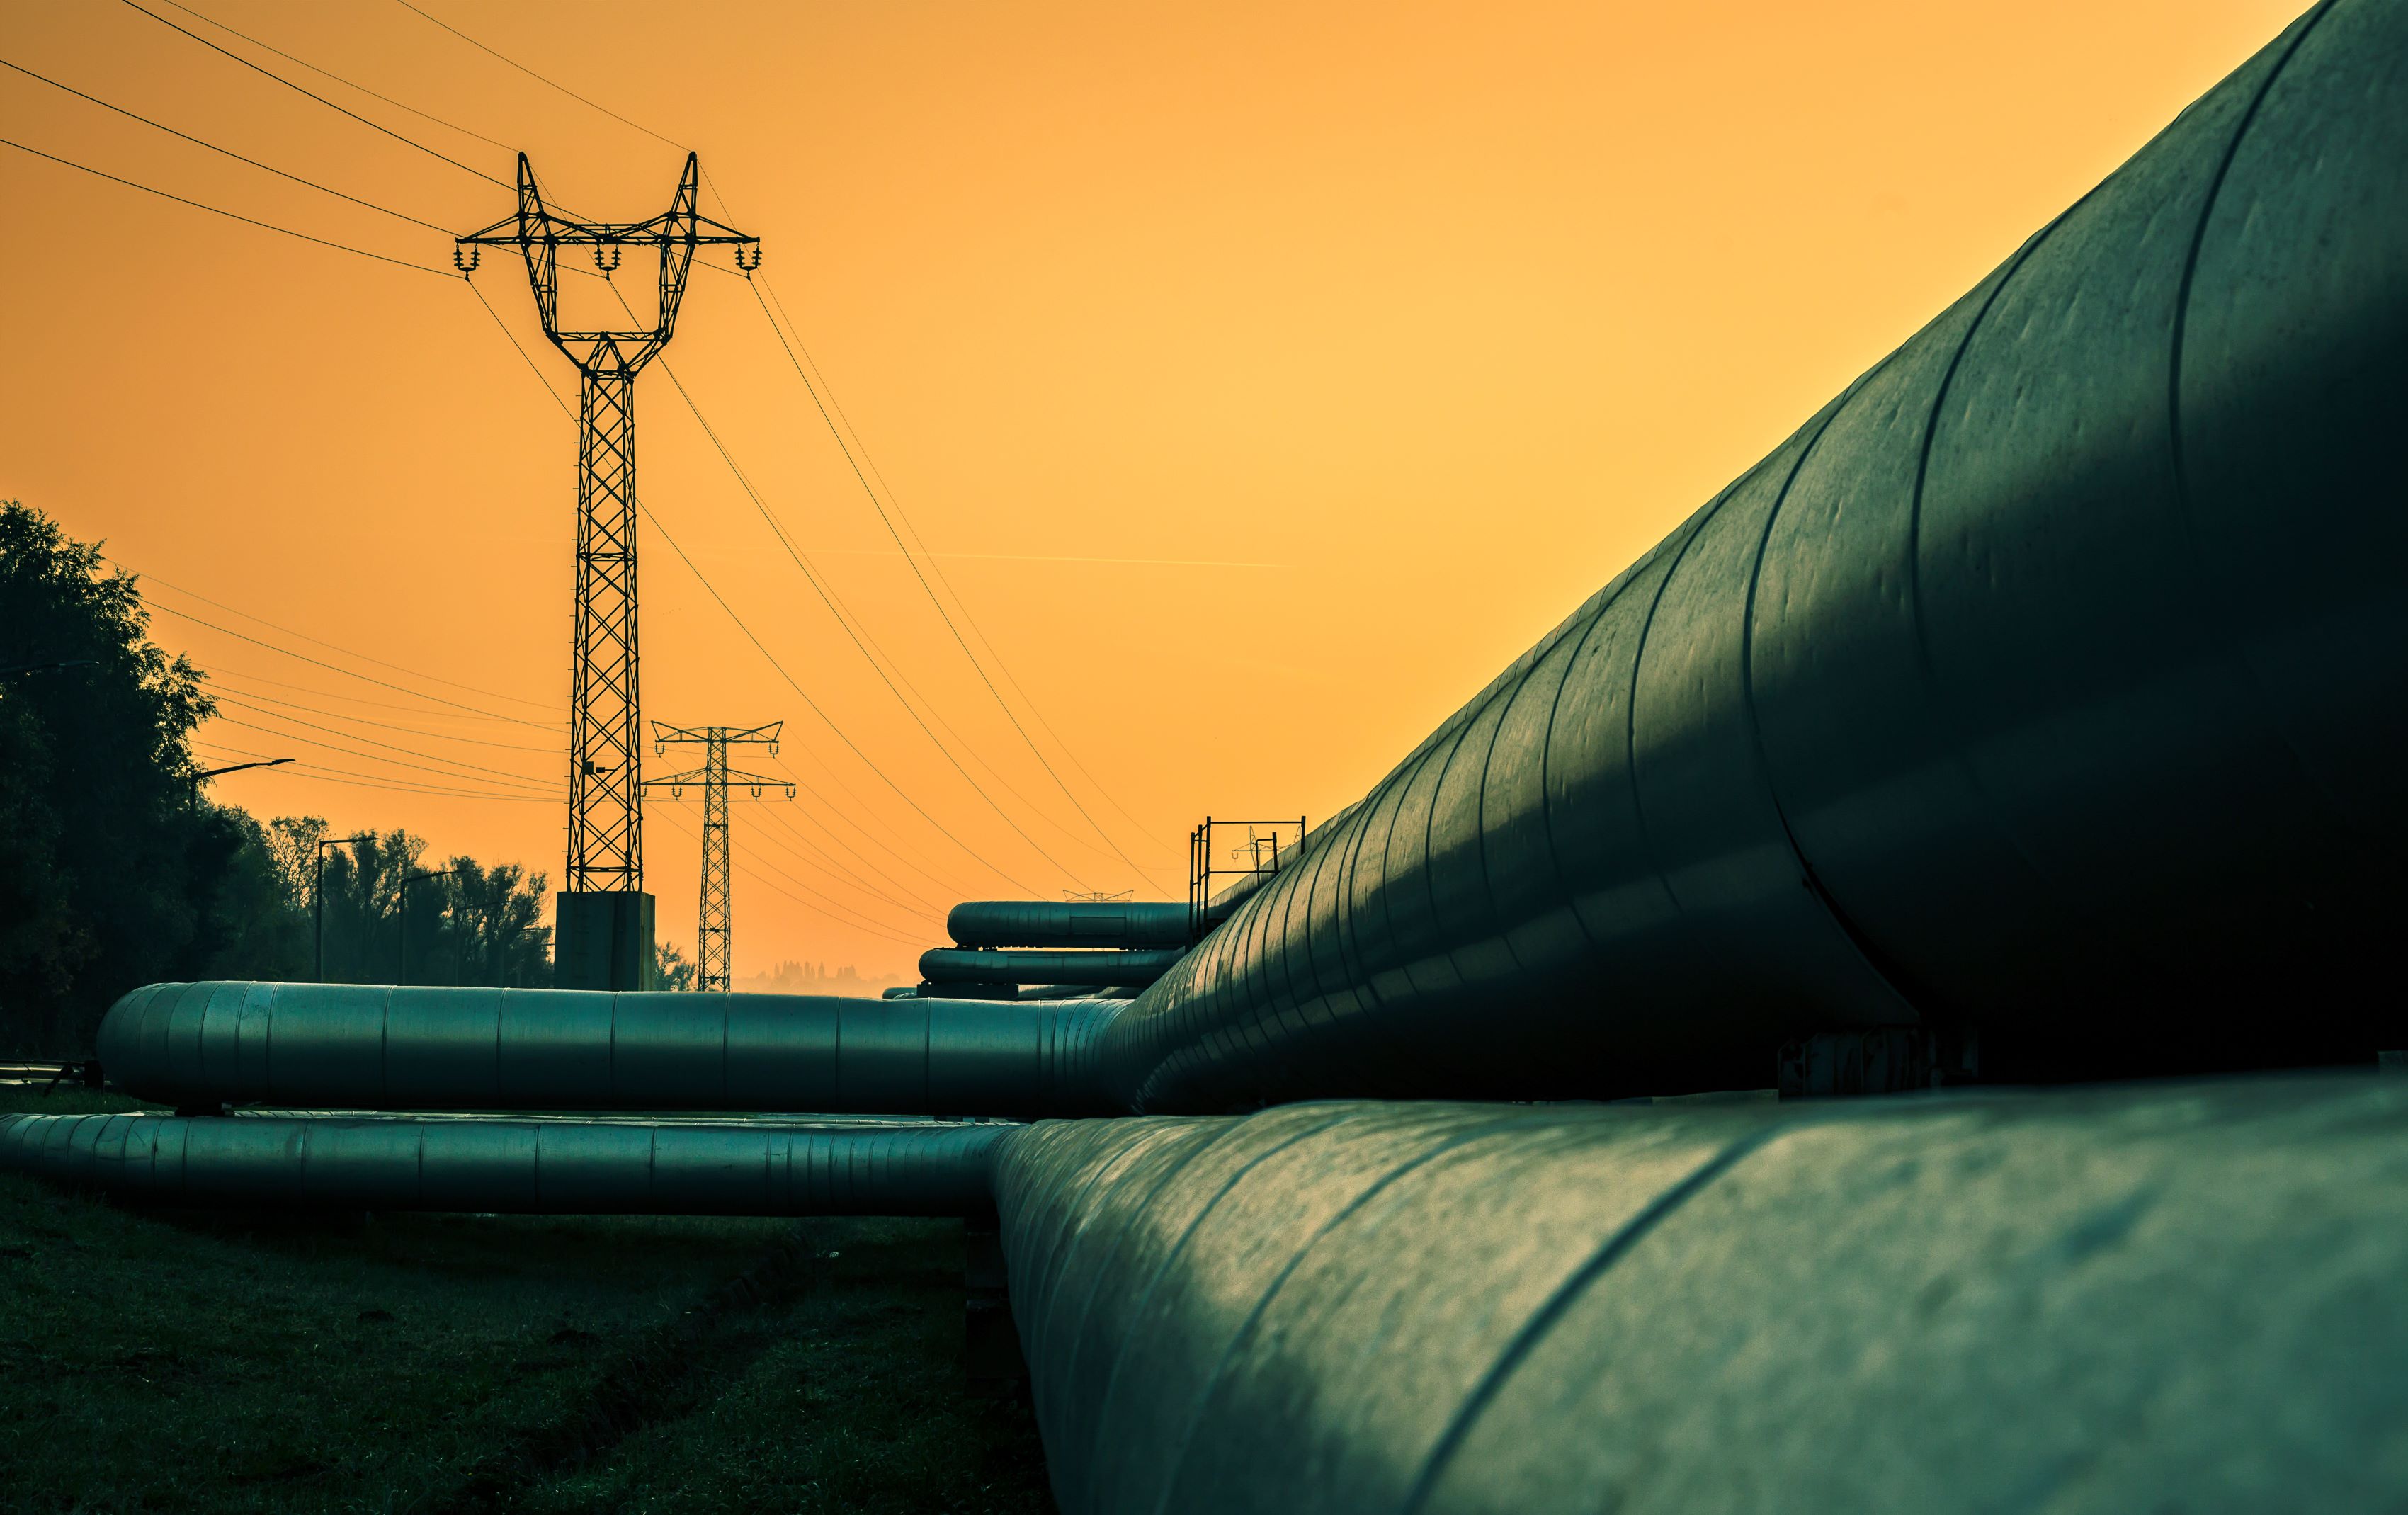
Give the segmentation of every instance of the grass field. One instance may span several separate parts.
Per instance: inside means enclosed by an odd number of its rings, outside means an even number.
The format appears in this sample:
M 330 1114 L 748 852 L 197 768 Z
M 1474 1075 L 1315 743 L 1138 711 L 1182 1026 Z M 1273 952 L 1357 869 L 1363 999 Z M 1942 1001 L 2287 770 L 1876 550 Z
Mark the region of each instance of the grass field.
M 12 1510 L 722 1511 L 1039 1511 L 1050 1508 L 1034 1427 L 1022 1400 L 974 1397 L 964 1386 L 962 1236 L 958 1222 L 356 1215 L 330 1218 L 143 1213 L 0 1174 L 0 1507 Z M 47 1100 L 7 1089 L 0 1111 L 126 1108 L 125 1102 L 64 1093 Z

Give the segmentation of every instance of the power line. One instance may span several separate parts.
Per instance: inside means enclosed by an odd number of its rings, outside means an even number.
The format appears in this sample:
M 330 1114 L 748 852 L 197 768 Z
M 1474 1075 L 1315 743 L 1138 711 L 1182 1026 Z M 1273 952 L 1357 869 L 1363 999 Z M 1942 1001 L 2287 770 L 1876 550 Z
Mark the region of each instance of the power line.
M 554 755 L 556 749 L 516 743 L 502 742 L 411 726 L 340 712 L 336 712 L 240 688 L 217 680 L 212 685 L 213 690 L 323 716 L 333 720 L 371 725 L 435 739 Z
M 896 884 L 910 898 L 898 898 L 877 888 L 837 859 L 817 842 L 805 836 L 781 816 L 771 811 L 771 819 L 794 842 L 810 848 L 813 855 L 811 865 L 838 874 L 866 893 L 908 911 L 933 915 L 939 913 L 936 906 Z M 805 857 L 789 843 L 779 843 L 798 859 Z
M 1076 871 L 1053 856 L 994 799 L 935 733 L 889 676 L 798 551 L 671 368 L 664 361 L 663 369 L 747 494 L 770 526 L 781 545 L 886 686 L 928 737 L 968 783 L 973 792 L 1045 860 L 1083 886 Z M 1014 885 L 1025 890 L 1030 887 L 1012 879 Z
M 157 584 L 178 593 L 279 632 L 345 655 L 433 682 L 557 713 L 559 707 L 538 701 L 466 684 L 389 662 L 290 628 L 178 585 L 153 573 L 147 573 L 110 556 L 108 560 L 140 579 Z M 487 719 L 520 722 L 524 724 L 538 724 L 507 715 L 479 712 Z M 422 699 L 439 700 L 437 696 L 419 694 L 413 691 L 403 691 Z M 474 709 L 462 705 L 462 709 Z M 439 701 L 449 705 L 456 702 Z
M 931 907 L 912 905 L 879 891 L 850 871 L 835 865 L 824 852 L 788 827 L 784 837 L 765 830 L 759 835 L 778 847 L 799 865 L 810 867 L 878 901 L 917 918 L 936 919 L 938 913 Z M 796 839 L 813 846 L 818 855 L 806 854 L 793 844 Z
M 638 507 L 645 518 L 694 573 L 706 591 L 770 663 L 772 666 L 823 722 L 876 777 L 933 827 L 964 852 L 1022 891 L 1031 888 L 968 845 L 896 784 L 818 705 L 737 614 L 661 523 L 656 515 L 638 499 Z M 948 888 L 958 888 L 931 874 L 931 879 Z
M 649 129 L 534 70 L 406 0 L 395 0 L 406 9 L 513 68 L 588 107 L 666 145 L 682 150 L 685 146 Z
M 509 722 L 515 718 L 490 715 L 455 713 L 450 710 L 429 710 L 417 706 L 384 701 L 303 685 L 261 675 L 252 670 L 234 668 L 213 658 L 209 671 L 212 679 L 231 677 L 315 696 L 412 714 L 423 718 L 492 722 Z
M 984 791 L 910 705 L 847 619 L 846 613 L 797 553 L 776 519 L 675 373 L 664 358 L 660 364 L 725 463 L 790 556 L 853 643 L 906 710 L 976 792 L 1017 833 L 1049 862 L 1077 880 L 1077 875 L 1039 845 Z M 799 685 L 737 614 L 647 506 L 638 496 L 636 505 L 721 607 L 757 648 L 821 721 L 893 791 L 941 834 L 972 857 L 1024 891 L 1030 887 L 977 852 L 909 795 L 877 765 Z M 471 291 L 564 414 L 567 413 L 566 405 L 524 348 L 471 280 L 467 281 Z M 612 290 L 624 308 L 627 301 L 613 283 Z
M 519 772 L 490 767 L 482 765 L 426 752 L 377 738 L 324 725 L 252 705 L 242 699 L 212 694 L 212 704 L 226 704 L 272 719 L 423 759 L 525 787 L 549 788 L 555 786 Z M 353 752 L 354 756 L 370 757 L 377 761 L 394 762 L 371 754 Z M 215 719 L 233 720 L 229 717 L 220 716 Z M 269 731 L 276 728 L 256 728 Z
M 738 865 L 748 878 L 813 912 L 824 916 L 830 913 L 827 908 L 812 904 L 763 876 L 749 866 Z M 908 947 L 920 946 L 917 941 L 881 927 L 847 922 L 839 922 Z M 666 812 L 663 817 L 675 828 L 690 837 L 699 840 L 697 834 L 687 827 L 671 812 Z
M 866 623 L 814 570 L 702 412 L 695 399 L 664 359 L 662 366 L 710 440 L 787 553 L 838 624 L 896 700 L 984 803 L 1043 858 L 1083 886 L 1084 880 L 1029 835 L 978 782 L 903 693 L 908 689 L 945 730 L 1023 806 L 1075 841 L 1094 849 L 1035 805 L 960 733 L 868 631 Z M 624 308 L 625 296 L 611 286 Z
M 898 928 L 892 922 L 877 922 L 858 911 L 843 906 L 817 889 L 787 872 L 746 842 L 737 841 L 735 846 L 760 865 L 828 904 L 828 908 L 840 911 L 853 918 L 851 922 L 907 945 L 919 945 L 918 941 L 896 933 L 910 930 L 909 925 Z
M 645 503 L 638 495 L 636 504 L 647 522 L 656 530 L 722 610 L 821 722 L 883 783 L 941 835 L 974 859 L 1023 890 L 1029 888 L 986 860 L 956 836 L 898 785 L 849 736 L 802 687 L 769 649 L 735 610 Z M 532 358 L 471 280 L 466 281 L 507 339 L 516 348 L 548 394 L 566 415 L 567 409 L 566 403 L 544 376 Z M 896 857 L 944 889 L 961 893 L 963 887 L 938 875 L 896 850 L 889 848 Z M 835 813 L 842 814 L 868 839 L 870 835 L 847 812 L 838 808 Z M 867 809 L 838 778 L 837 781 L 866 813 Z
M 149 609 L 184 620 L 288 657 L 335 672 L 342 676 L 494 719 L 509 721 L 541 730 L 552 729 L 542 723 L 480 710 L 473 707 L 415 691 L 302 654 L 153 601 L 145 601 Z
M 0 64 L 38 81 L 152 128 L 298 184 L 348 202 L 449 236 L 448 229 L 273 166 L 104 100 L 2 58 Z
M 902 554 L 931 605 L 996 704 L 1038 762 L 1079 814 L 1121 860 L 1143 876 L 1146 870 L 1126 854 L 1081 803 L 1011 709 L 920 567 L 838 427 L 774 317 L 758 284 L 752 289 L 759 309 L 807 391 L 883 525 Z
M 456 782 L 468 776 L 439 767 L 432 767 L 339 746 L 332 743 L 228 716 L 219 715 L 209 718 L 233 725 L 278 736 L 280 740 L 296 742 L 335 751 L 350 756 L 396 766 L 416 768 Z M 512 780 L 520 787 L 532 790 L 540 790 L 546 786 L 524 780 Z M 306 725 L 309 722 L 294 722 Z M 334 735 L 348 735 L 338 732 Z
M 883 934 L 893 931 L 909 931 L 913 928 L 908 923 L 878 920 L 834 898 L 811 884 L 796 877 L 756 850 L 746 841 L 738 839 L 734 842 L 736 848 L 752 858 L 755 862 L 825 903 L 826 908 L 843 912 L 854 923 Z
M 285 59 L 356 92 L 506 151 L 516 151 L 512 146 L 381 93 L 230 26 L 175 0 L 161 0 L 165 4 L 213 27 Z
M 795 348 L 800 350 L 802 361 L 819 377 L 819 387 L 851 436 L 853 446 L 884 492 L 889 504 L 952 598 L 966 622 L 1028 708 L 1071 763 L 1096 789 L 1097 793 L 1143 835 L 1148 835 L 1144 824 L 1122 804 L 1080 760 L 1076 751 L 1051 723 L 1040 707 L 1028 693 L 979 623 L 957 588 L 953 585 L 934 552 L 930 550 L 868 450 L 835 392 L 801 337 L 799 328 L 786 310 L 777 292 L 765 274 L 757 280 L 787 329 L 793 335 Z
M 0 138 L 0 144 L 144 193 L 282 235 L 394 265 L 448 277 L 446 270 L 307 234 L 181 196 L 80 164 L 7 138 Z
M 122 0 L 128 7 L 210 50 L 383 135 L 503 189 L 516 193 L 512 185 L 341 106 L 150 10 L 133 0 Z
M 301 759 L 283 770 L 291 775 L 326 782 L 436 797 L 462 797 L 553 805 L 557 801 L 546 796 L 518 794 L 494 791 L 446 788 L 403 779 L 389 782 L 351 770 L 337 768 Z M 249 758 L 263 758 L 265 754 L 234 748 L 216 740 L 201 739 L 195 745 L 221 753 Z

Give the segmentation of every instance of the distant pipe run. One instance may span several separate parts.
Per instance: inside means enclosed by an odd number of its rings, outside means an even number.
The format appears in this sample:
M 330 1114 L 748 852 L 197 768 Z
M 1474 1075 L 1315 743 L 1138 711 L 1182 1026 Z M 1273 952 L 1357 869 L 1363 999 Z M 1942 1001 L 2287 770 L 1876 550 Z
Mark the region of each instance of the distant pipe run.
M 1102 1026 L 1124 1007 L 1119 1001 L 1010 1002 L 296 984 L 204 982 L 153 985 L 124 995 L 102 1021 L 97 1051 L 109 1080 L 133 1094 L 172 1105 L 254 1103 L 360 1109 L 480 1110 L 755 1110 L 1027 1117 L 1109 1113 L 1094 1055 Z
M 955 905 L 947 917 L 948 931 L 954 942 L 965 948 L 1183 948 L 1189 944 L 1189 913 L 1184 904 L 1143 902 L 970 901 Z
M 1147 985 L 1162 976 L 1184 955 L 1183 950 L 1077 951 L 939 948 L 922 953 L 918 968 L 926 980 L 1033 985 L 1038 984 L 1100 988 L 1120 985 Z
M 1009 1127 L 997 1125 L 905 1125 L 825 1129 L 773 1123 L 694 1125 L 566 1120 L 202 1117 L 121 1115 L 22 1115 L 0 1121 L 0 1168 L 93 1187 L 122 1200 L 166 1206 L 526 1213 L 805 1216 L 972 1216 L 991 1210 L 991 1157 Z

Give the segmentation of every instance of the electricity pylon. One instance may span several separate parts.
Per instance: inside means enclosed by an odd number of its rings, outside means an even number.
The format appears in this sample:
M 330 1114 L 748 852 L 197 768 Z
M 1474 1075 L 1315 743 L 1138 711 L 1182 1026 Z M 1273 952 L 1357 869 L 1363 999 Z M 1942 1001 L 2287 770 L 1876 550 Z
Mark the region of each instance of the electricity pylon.
M 701 215 L 697 207 L 698 164 L 690 152 L 669 210 L 646 222 L 618 224 L 577 220 L 546 204 L 523 152 L 518 156 L 516 214 L 458 240 L 454 261 L 465 276 L 476 270 L 483 247 L 512 247 L 522 252 L 545 334 L 578 367 L 581 376 L 579 499 L 568 743 L 568 820 L 564 892 L 557 901 L 559 987 L 630 990 L 650 987 L 652 965 L 650 896 L 643 894 L 634 421 L 635 377 L 670 339 L 692 262 L 701 246 L 733 245 L 738 266 L 748 274 L 759 264 L 759 240 Z M 608 279 L 628 248 L 654 250 L 659 257 L 658 306 L 650 328 L 569 330 L 559 321 L 559 254 L 564 248 L 590 248 L 598 271 Z
M 752 798 L 760 799 L 766 788 L 782 788 L 787 800 L 796 797 L 794 783 L 729 769 L 726 750 L 730 744 L 763 744 L 775 757 L 782 722 L 751 728 L 673 728 L 656 721 L 652 724 L 656 752 L 665 752 L 667 743 L 698 743 L 705 749 L 703 768 L 645 780 L 646 787 L 668 788 L 673 798 L 681 796 L 684 786 L 698 783 L 704 791 L 699 914 L 696 937 L 696 989 L 727 993 L 732 987 L 732 883 L 729 847 L 728 791 L 731 782 L 747 786 Z

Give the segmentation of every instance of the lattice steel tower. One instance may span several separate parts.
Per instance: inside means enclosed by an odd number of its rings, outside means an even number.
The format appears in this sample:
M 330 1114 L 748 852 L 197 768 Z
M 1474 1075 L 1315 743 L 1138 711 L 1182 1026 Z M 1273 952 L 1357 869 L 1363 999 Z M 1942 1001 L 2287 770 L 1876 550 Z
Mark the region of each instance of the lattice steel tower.
M 767 788 L 781 788 L 787 800 L 795 797 L 796 785 L 782 780 L 729 769 L 726 751 L 729 744 L 763 744 L 776 756 L 782 722 L 749 728 L 712 726 L 682 729 L 653 722 L 655 751 L 665 752 L 667 743 L 696 743 L 705 747 L 703 768 L 646 780 L 647 787 L 668 787 L 673 797 L 681 797 L 683 787 L 699 783 L 704 793 L 699 916 L 696 936 L 696 989 L 727 993 L 732 986 L 732 882 L 729 846 L 729 787 L 731 782 L 747 786 L 752 798 L 759 799 Z
M 669 340 L 693 260 L 701 246 L 732 245 L 738 268 L 748 273 L 759 264 L 759 240 L 701 215 L 697 207 L 698 164 L 690 152 L 669 210 L 642 223 L 611 223 L 579 221 L 546 204 L 523 152 L 517 165 L 518 208 L 513 216 L 458 240 L 455 261 L 465 275 L 475 270 L 484 247 L 513 247 L 522 253 L 546 336 L 577 364 L 581 377 L 579 497 L 569 732 L 568 818 L 565 891 L 558 899 L 557 980 L 561 987 L 638 989 L 650 987 L 652 968 L 651 901 L 643 893 L 634 424 L 635 379 Z M 563 247 L 590 249 L 599 273 L 609 279 L 628 248 L 652 249 L 659 256 L 658 307 L 653 325 L 635 330 L 565 330 L 559 322 L 559 255 Z

